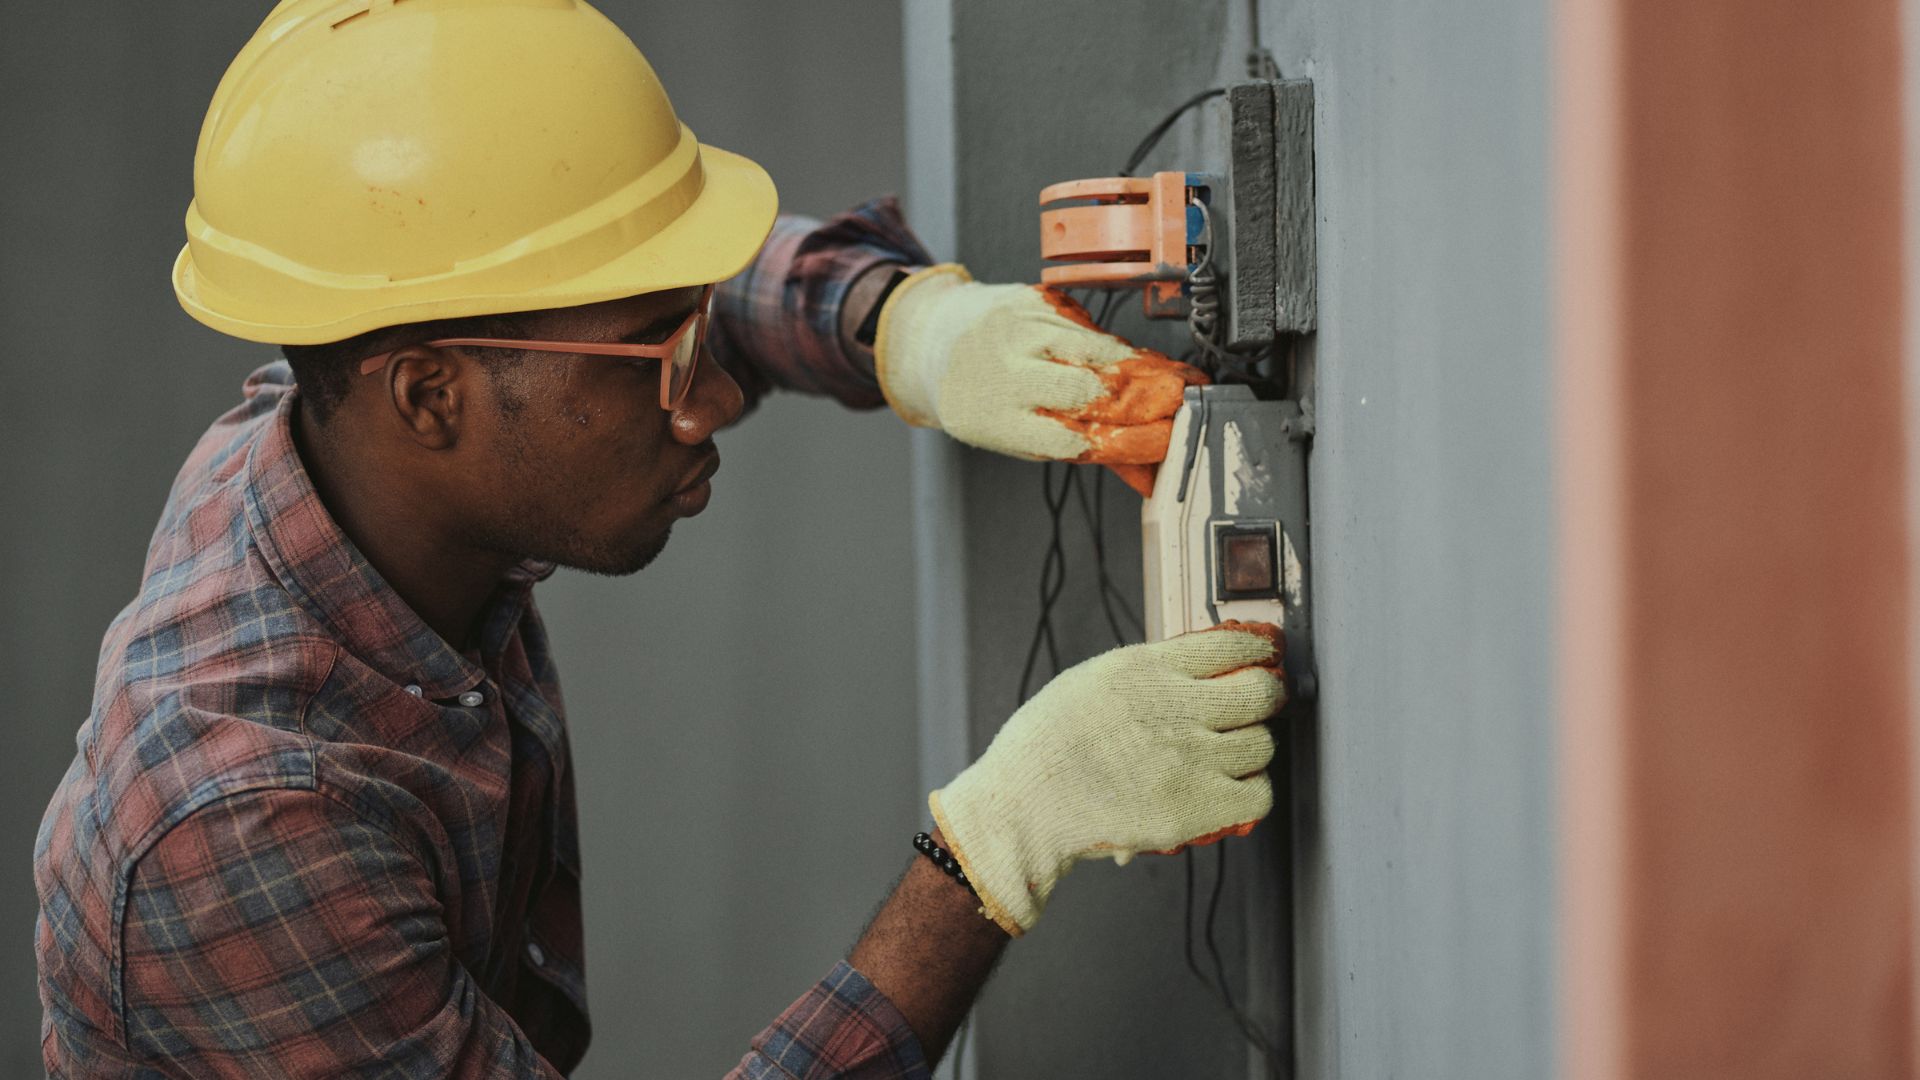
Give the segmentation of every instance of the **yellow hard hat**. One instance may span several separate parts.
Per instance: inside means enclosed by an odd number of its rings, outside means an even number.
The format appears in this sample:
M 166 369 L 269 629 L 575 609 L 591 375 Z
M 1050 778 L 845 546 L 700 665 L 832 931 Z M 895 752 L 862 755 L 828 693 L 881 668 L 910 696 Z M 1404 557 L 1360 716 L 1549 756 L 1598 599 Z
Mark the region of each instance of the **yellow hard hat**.
M 193 318 L 234 337 L 280 344 L 324 344 L 385 326 L 432 319 L 569 306 L 727 279 L 746 267 L 770 231 L 777 205 L 775 187 L 760 165 L 699 142 L 678 119 L 649 63 L 620 29 L 582 0 L 283 0 L 236 58 L 216 90 L 198 142 L 188 238 L 172 270 L 176 296 Z

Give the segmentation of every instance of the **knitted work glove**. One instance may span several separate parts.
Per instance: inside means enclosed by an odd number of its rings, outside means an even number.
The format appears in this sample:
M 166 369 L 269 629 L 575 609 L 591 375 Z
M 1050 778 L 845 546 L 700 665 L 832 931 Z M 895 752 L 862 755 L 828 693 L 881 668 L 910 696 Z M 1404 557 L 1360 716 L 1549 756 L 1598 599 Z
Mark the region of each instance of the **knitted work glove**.
M 980 759 L 928 799 L 936 822 L 982 900 L 984 913 L 1014 937 L 1033 927 L 1058 879 L 1078 860 L 1108 856 L 1123 864 L 1140 852 L 1166 853 L 1247 831 L 1272 808 L 1271 786 L 1264 771 L 1274 751 L 1274 739 L 1264 723 L 1284 701 L 1277 626 L 1230 624 L 1158 642 L 1115 649 L 1061 673 L 1013 715 Z
M 886 398 L 897 413 L 914 425 L 940 428 L 963 442 L 1021 458 L 1107 464 L 1143 494 L 1150 491 L 1154 465 L 1166 457 L 1172 421 L 1186 387 L 1208 381 L 1198 370 L 1098 329 L 1084 308 L 1060 291 L 1042 286 L 978 284 L 956 263 L 921 269 L 896 287 L 882 310 L 875 342 L 876 373 Z

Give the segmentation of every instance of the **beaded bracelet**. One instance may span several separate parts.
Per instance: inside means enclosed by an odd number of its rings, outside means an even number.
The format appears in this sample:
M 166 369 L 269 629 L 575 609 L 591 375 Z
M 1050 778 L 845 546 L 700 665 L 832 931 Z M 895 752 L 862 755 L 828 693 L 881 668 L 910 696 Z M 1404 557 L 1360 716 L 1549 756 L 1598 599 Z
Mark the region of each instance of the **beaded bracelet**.
M 979 895 L 968 879 L 966 873 L 952 854 L 938 845 L 927 832 L 918 832 L 912 839 L 914 848 L 929 859 L 946 874 L 953 878 L 978 899 Z

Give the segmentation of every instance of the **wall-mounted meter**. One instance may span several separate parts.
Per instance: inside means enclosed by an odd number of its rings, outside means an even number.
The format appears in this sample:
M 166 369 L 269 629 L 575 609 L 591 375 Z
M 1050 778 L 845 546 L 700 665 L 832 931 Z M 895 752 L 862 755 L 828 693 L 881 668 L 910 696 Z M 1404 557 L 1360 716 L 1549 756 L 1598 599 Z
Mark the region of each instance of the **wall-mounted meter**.
M 1305 453 L 1309 430 L 1299 405 L 1291 400 L 1261 401 L 1247 385 L 1190 387 L 1174 422 L 1169 454 L 1142 509 L 1146 635 L 1151 641 L 1233 620 L 1274 623 L 1286 631 L 1285 667 L 1295 698 L 1311 698 L 1314 693 L 1307 570 L 1309 563 Z

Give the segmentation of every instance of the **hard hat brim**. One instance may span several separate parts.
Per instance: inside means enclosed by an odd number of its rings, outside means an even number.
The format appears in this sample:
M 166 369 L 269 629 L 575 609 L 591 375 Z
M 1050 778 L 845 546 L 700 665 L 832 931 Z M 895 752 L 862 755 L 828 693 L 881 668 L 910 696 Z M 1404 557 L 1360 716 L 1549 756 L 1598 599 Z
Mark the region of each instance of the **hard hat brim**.
M 700 195 L 677 218 L 642 243 L 610 261 L 575 277 L 507 294 L 461 293 L 403 304 L 356 308 L 351 314 L 300 325 L 272 324 L 243 320 L 222 311 L 229 306 L 196 274 L 190 245 L 183 247 L 171 271 L 176 297 L 190 316 L 221 333 L 247 340 L 275 344 L 325 344 L 384 327 L 437 319 L 577 306 L 670 289 L 720 282 L 736 276 L 752 262 L 771 231 L 778 209 L 776 186 L 761 165 L 739 155 L 702 143 L 700 153 L 705 176 Z

